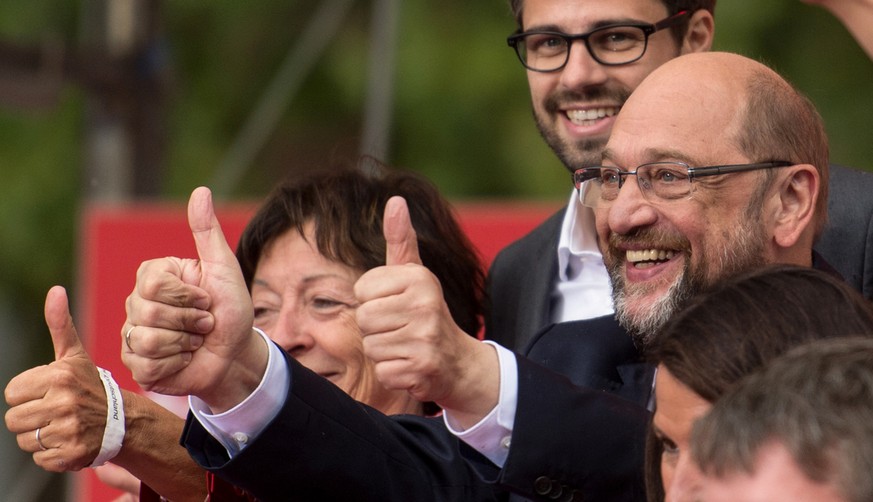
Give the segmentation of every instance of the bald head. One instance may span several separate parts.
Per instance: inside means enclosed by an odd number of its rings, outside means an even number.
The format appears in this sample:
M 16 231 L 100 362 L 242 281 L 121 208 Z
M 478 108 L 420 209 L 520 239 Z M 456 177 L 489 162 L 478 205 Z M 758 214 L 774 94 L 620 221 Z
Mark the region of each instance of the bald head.
M 815 234 L 819 234 L 826 219 L 828 144 L 822 121 L 813 105 L 787 81 L 767 66 L 740 55 L 721 52 L 706 52 L 682 55 L 662 65 L 651 73 L 637 88 L 620 112 L 607 148 L 608 156 L 628 141 L 640 149 L 651 149 L 660 146 L 682 149 L 691 165 L 705 165 L 782 160 L 814 166 L 820 175 L 821 183 L 816 209 Z
M 775 72 L 761 63 L 737 54 L 722 52 L 689 53 L 667 62 L 654 71 L 640 84 L 637 91 L 654 92 L 663 91 L 665 86 L 672 87 L 675 92 L 698 94 L 715 93 L 734 91 L 739 98 L 744 95 L 746 84 L 753 75 L 761 73 L 772 78 L 774 83 L 780 82 L 785 90 L 790 90 L 790 86 Z M 638 92 L 633 96 L 644 93 Z
M 603 163 L 637 175 L 635 182 L 613 183 L 610 193 L 594 184 L 596 225 L 605 263 L 613 283 L 613 296 L 617 319 L 644 344 L 654 336 L 665 321 L 689 299 L 725 278 L 771 262 L 812 266 L 812 245 L 826 218 L 827 144 L 821 120 L 811 103 L 768 67 L 739 55 L 713 52 L 682 55 L 661 65 L 647 76 L 622 107 L 603 153 Z

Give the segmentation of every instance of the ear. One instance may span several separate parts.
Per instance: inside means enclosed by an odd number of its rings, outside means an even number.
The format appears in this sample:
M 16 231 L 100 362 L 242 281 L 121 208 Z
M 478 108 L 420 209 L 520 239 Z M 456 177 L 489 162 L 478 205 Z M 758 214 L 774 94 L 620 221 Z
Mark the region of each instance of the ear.
M 688 30 L 684 37 L 681 49 L 681 54 L 710 51 L 712 45 L 714 36 L 714 20 L 711 12 L 705 9 L 700 9 L 693 13 L 689 22 Z
M 820 174 L 814 166 L 807 164 L 801 164 L 787 168 L 788 174 L 779 182 L 774 217 L 774 240 L 780 247 L 788 249 L 793 247 L 807 238 L 811 247 L 813 236 L 815 231 L 816 209 L 820 186 Z

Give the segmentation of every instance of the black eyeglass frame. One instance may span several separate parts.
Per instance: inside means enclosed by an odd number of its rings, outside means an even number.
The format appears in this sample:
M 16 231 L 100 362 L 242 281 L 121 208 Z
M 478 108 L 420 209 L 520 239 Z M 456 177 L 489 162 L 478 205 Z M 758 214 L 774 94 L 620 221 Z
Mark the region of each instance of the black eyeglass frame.
M 595 61 L 604 66 L 618 66 L 630 64 L 642 58 L 645 54 L 650 36 L 656 32 L 674 25 L 691 12 L 686 9 L 675 14 L 653 24 L 647 23 L 617 23 L 603 26 L 582 34 L 569 34 L 561 32 L 544 30 L 524 31 L 518 30 L 507 38 L 507 44 L 513 48 L 518 58 L 524 67 L 529 70 L 543 73 L 547 73 L 559 71 L 565 67 L 569 60 L 570 51 L 575 40 L 583 40 L 587 51 Z M 644 35 L 643 48 L 639 55 L 630 60 L 618 63 L 605 62 L 598 57 L 590 46 L 589 38 L 596 33 L 617 28 L 640 28 Z M 529 66 L 522 54 L 520 47 L 526 37 L 532 35 L 548 35 L 563 39 L 567 45 L 564 61 L 561 65 L 551 69 L 539 69 Z
M 614 172 L 619 176 L 618 186 L 620 190 L 627 176 L 637 175 L 639 169 L 648 166 L 663 164 L 681 165 L 685 166 L 688 176 L 688 183 L 690 188 L 694 179 L 703 177 L 740 172 L 782 167 L 788 167 L 797 164 L 793 162 L 780 160 L 755 163 L 691 167 L 686 163 L 678 161 L 652 162 L 640 165 L 634 171 L 624 171 L 616 167 L 604 166 L 593 166 L 581 168 L 574 171 L 572 177 L 575 187 L 579 192 L 580 202 L 584 203 L 583 183 L 590 181 L 596 182 L 603 179 L 599 174 L 604 169 Z M 694 192 L 690 190 L 689 195 Z M 602 182 L 597 185 L 602 185 Z

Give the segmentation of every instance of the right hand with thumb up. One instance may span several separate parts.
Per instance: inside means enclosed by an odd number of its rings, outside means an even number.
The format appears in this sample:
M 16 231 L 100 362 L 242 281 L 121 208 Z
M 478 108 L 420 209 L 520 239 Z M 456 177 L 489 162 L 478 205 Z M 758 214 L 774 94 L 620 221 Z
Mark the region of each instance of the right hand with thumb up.
M 34 462 L 45 470 L 58 472 L 75 471 L 87 466 L 96 458 L 101 446 L 106 422 L 107 398 L 96 367 L 82 346 L 70 315 L 66 293 L 63 287 L 55 286 L 46 294 L 45 317 L 52 339 L 56 359 L 52 363 L 30 369 L 14 377 L 5 388 L 5 400 L 10 407 L 5 416 L 7 428 L 17 436 L 18 445 L 23 451 L 32 452 Z M 40 433 L 38 441 L 36 432 L 38 428 Z
M 256 388 L 264 373 L 268 359 L 268 346 L 253 330 L 253 309 L 252 302 L 237 260 L 227 243 L 215 214 L 210 191 L 202 186 L 192 193 L 188 207 L 188 218 L 199 259 L 165 258 L 146 262 L 139 268 L 135 288 L 126 301 L 127 319 L 122 329 L 122 359 L 142 389 L 170 395 L 194 395 L 206 402 L 215 414 L 226 411 L 242 401 Z
M 355 295 L 361 303 L 356 312 L 357 321 L 362 334 L 365 355 L 374 361 L 376 375 L 382 385 L 393 390 L 405 390 L 418 401 L 433 401 L 452 412 L 457 422 L 465 426 L 485 416 L 497 402 L 499 387 L 499 370 L 495 351 L 464 332 L 454 321 L 444 299 L 439 279 L 421 264 L 415 230 L 412 226 L 406 201 L 400 197 L 393 197 L 387 202 L 383 222 L 383 231 L 386 242 L 386 265 L 369 270 L 355 283 Z

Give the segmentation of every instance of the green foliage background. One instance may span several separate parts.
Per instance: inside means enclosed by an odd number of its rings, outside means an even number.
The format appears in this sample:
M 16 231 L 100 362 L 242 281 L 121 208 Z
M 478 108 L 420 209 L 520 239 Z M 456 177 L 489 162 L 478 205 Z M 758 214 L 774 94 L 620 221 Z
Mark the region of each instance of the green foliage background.
M 505 0 L 448 0 L 441 2 L 407 0 L 402 4 L 398 43 L 391 163 L 424 173 L 453 199 L 487 198 L 564 199 L 569 186 L 567 173 L 542 143 L 531 121 L 525 75 L 503 38 L 515 28 Z M 312 2 L 264 0 L 258 2 L 178 0 L 163 3 L 162 26 L 171 55 L 174 78 L 168 127 L 170 140 L 163 196 L 182 201 L 194 186 L 207 183 L 254 103 L 311 16 Z M 69 84 L 56 105 L 40 111 L 0 108 L 0 291 L 13 300 L 39 334 L 42 296 L 51 284 L 74 282 L 73 260 L 76 243 L 76 216 L 86 180 L 82 179 L 83 90 Z M 870 131 L 873 102 L 873 66 L 845 30 L 829 13 L 794 0 L 731 0 L 718 3 L 716 49 L 739 52 L 766 61 L 800 87 L 819 106 L 831 136 L 833 161 L 867 169 L 873 168 L 873 143 Z M 327 166 L 329 159 L 353 157 L 358 145 L 365 86 L 370 3 L 358 2 L 341 31 L 292 103 L 233 198 L 260 198 L 275 180 L 293 173 Z M 6 0 L 0 4 L 0 35 L 25 45 L 54 37 L 76 46 L 81 5 L 53 0 Z
M 505 0 L 402 0 L 399 30 L 391 147 L 388 162 L 427 174 L 452 199 L 510 198 L 547 200 L 562 204 L 570 188 L 568 173 L 541 141 L 531 119 L 525 73 L 503 40 L 515 27 Z M 171 60 L 173 79 L 167 125 L 169 141 L 161 198 L 183 201 L 194 186 L 212 183 L 214 172 L 253 106 L 313 14 L 316 0 L 175 0 L 162 2 L 161 25 Z M 75 294 L 78 213 L 83 204 L 83 188 L 92 182 L 83 176 L 84 90 L 70 83 L 53 106 L 37 110 L 0 106 L 0 300 L 17 318 L 19 329 L 5 340 L 17 339 L 33 361 L 20 361 L 21 369 L 5 368 L 9 375 L 52 357 L 42 317 L 43 295 L 52 284 L 62 284 Z M 765 61 L 791 80 L 818 105 L 830 134 L 833 161 L 873 171 L 873 65 L 838 21 L 827 12 L 795 0 L 721 0 L 717 9 L 716 49 L 738 52 Z M 280 178 L 328 166 L 333 159 L 352 159 L 357 152 L 362 123 L 371 1 L 360 0 L 304 85 L 230 198 L 259 199 Z M 83 0 L 5 0 L 0 3 L 0 39 L 29 46 L 57 39 L 72 49 L 87 35 L 82 27 Z
M 541 141 L 531 121 L 525 74 L 503 39 L 515 28 L 505 0 L 405 0 L 402 5 L 398 44 L 392 148 L 388 161 L 427 174 L 453 199 L 516 198 L 563 201 L 570 187 L 567 173 Z M 256 100 L 309 19 L 316 2 L 261 0 L 257 2 L 177 0 L 163 3 L 162 24 L 172 60 L 174 79 L 168 125 L 170 141 L 163 198 L 183 201 L 194 186 L 207 183 Z M 54 283 L 74 286 L 77 214 L 82 202 L 82 174 L 83 90 L 70 84 L 55 106 L 38 111 L 1 108 L 0 118 L 0 293 L 11 301 L 32 331 L 26 336 L 40 338 L 45 331 L 40 316 L 45 291 Z M 723 0 L 718 4 L 716 49 L 739 52 L 769 63 L 807 93 L 820 108 L 832 140 L 832 161 L 867 169 L 873 168 L 873 143 L 870 131 L 873 107 L 873 66 L 843 27 L 825 11 L 794 0 Z M 286 113 L 232 197 L 246 199 L 261 197 L 277 179 L 327 165 L 328 159 L 353 158 L 358 146 L 365 88 L 370 2 L 360 1 Z M 6 0 L 0 3 L 0 36 L 26 45 L 54 37 L 74 48 L 80 37 L 80 2 L 51 0 Z

